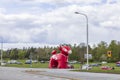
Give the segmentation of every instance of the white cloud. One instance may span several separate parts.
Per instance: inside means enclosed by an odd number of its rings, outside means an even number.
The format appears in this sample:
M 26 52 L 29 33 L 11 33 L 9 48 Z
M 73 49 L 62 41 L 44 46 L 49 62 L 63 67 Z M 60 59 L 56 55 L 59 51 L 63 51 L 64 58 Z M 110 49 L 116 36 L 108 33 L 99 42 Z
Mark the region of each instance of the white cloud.
M 21 8 L 24 9 L 17 12 L 18 13 L 13 13 L 15 12 L 13 8 L 14 7 L 8 8 L 12 10 L 10 14 L 7 8 L 2 8 L 4 7 L 3 5 L 1 9 L 0 7 L 0 35 L 5 41 L 6 42 L 36 42 L 44 44 L 51 44 L 70 43 L 77 43 L 86 42 L 86 20 L 84 16 L 82 15 L 74 14 L 75 11 L 86 14 L 88 16 L 89 22 L 89 43 L 94 43 L 102 41 L 109 41 L 113 39 L 118 40 L 119 40 L 119 37 L 115 36 L 116 34 L 120 34 L 118 30 L 120 30 L 119 26 L 120 16 L 119 17 L 120 12 L 119 7 L 120 9 L 120 3 L 117 1 L 113 1 L 101 2 L 104 0 L 65 0 L 61 1 L 51 0 L 15 0 L 13 1 L 17 4 L 21 4 L 18 6 L 20 10 L 20 6 L 24 6 Z M 39 4 L 48 3 L 44 5 L 42 7 L 37 5 L 39 1 Z M 57 6 L 58 3 L 59 5 L 59 1 L 62 6 Z M 27 6 L 31 9 L 27 10 L 29 8 L 23 8 Z M 49 7 L 52 9 L 46 11 Z M 8 2 L 12 3 L 12 1 L 8 0 Z M 47 4 L 50 4 L 50 6 L 46 6 L 48 5 Z M 32 4 L 37 4 L 36 6 Z M 34 10 L 34 14 L 32 13 Z M 111 37 L 111 35 L 113 36 L 115 37 Z M 51 6 L 52 3 L 53 6 Z M 41 9 L 40 10 L 40 11 L 37 10 Z
M 16 48 L 24 49 L 22 48 L 25 47 L 23 48 L 35 47 L 36 48 L 48 46 L 49 45 L 49 47 L 55 47 L 56 46 L 56 47 L 60 45 L 55 45 L 48 44 L 34 43 L 29 43 L 25 42 L 27 43 L 3 43 L 3 50 L 11 49 Z
M 0 13 L 2 13 L 6 12 L 6 9 L 4 8 L 0 8 Z
M 63 1 L 59 0 L 15 0 L 13 1 L 20 2 L 27 2 L 31 3 L 29 2 L 34 3 L 34 2 L 37 3 L 39 2 L 40 3 L 59 3 L 57 4 L 62 3 L 101 3 L 102 0 L 61 0 Z

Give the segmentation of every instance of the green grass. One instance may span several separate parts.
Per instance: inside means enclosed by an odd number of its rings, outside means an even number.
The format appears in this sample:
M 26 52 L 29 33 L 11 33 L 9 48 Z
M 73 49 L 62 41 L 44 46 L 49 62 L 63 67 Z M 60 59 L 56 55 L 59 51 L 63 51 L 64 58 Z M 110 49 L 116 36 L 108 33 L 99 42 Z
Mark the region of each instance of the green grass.
M 114 63 L 108 63 L 106 64 L 102 64 L 102 65 L 98 67 L 94 67 L 90 70 L 80 70 L 80 66 L 81 68 L 82 64 L 71 64 L 74 66 L 74 70 L 71 71 L 84 72 L 89 72 L 102 73 L 109 73 L 120 74 L 120 67 L 116 67 L 116 64 Z M 25 64 L 25 60 L 21 60 L 19 61 L 23 63 L 21 64 L 8 64 L 5 66 L 9 67 L 13 67 L 26 68 L 48 68 L 48 63 L 39 63 L 41 62 L 37 63 L 33 63 L 32 65 L 30 64 Z M 101 67 L 103 66 L 110 66 L 116 68 L 113 70 L 102 70 Z
M 48 63 L 38 63 L 26 64 L 22 63 L 24 64 L 8 64 L 5 66 L 9 67 L 13 67 L 26 68 L 48 68 Z
M 101 73 L 107 73 L 120 74 L 120 67 L 116 67 L 115 63 L 108 63 L 106 64 L 102 64 L 101 66 L 97 67 L 92 67 L 92 69 L 90 70 L 80 70 L 80 67 L 83 66 L 79 64 L 75 64 L 74 68 L 75 66 L 75 70 L 71 70 L 73 71 L 84 72 L 88 72 Z M 101 67 L 104 66 L 108 66 L 116 68 L 113 70 L 102 70 Z
M 7 64 L 6 67 L 13 67 L 26 68 L 48 68 L 48 63 L 39 63 L 41 62 L 29 64 L 25 64 L 25 60 L 16 60 L 18 61 L 22 63 L 23 64 Z
M 71 71 L 84 72 L 88 72 L 101 73 L 111 73 L 116 74 L 120 74 L 120 68 L 116 67 L 115 70 L 103 70 L 100 68 L 95 68 L 97 69 L 94 68 L 90 70 L 78 70 L 76 69 L 77 70 L 73 70 Z

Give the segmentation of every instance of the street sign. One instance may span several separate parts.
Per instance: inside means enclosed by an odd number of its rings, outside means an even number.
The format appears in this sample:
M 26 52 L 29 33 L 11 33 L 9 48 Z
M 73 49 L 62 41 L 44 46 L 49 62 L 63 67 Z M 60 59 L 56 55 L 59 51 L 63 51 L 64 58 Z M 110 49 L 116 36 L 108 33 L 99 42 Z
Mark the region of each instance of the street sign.
M 107 51 L 107 57 L 112 57 L 112 51 Z
M 92 59 L 92 54 L 88 54 L 88 59 Z M 84 54 L 84 58 L 87 59 L 87 54 Z

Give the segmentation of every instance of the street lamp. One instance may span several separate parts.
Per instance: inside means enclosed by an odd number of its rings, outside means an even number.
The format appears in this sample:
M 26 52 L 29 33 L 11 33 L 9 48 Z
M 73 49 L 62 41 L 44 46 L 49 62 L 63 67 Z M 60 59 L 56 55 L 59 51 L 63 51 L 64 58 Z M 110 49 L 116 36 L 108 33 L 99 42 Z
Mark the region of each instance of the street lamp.
M 86 37 L 87 49 L 86 48 L 87 56 L 87 65 L 89 65 L 88 52 L 89 54 L 88 45 L 88 19 L 87 15 L 83 13 L 75 12 L 75 14 L 79 14 L 85 16 L 86 20 Z

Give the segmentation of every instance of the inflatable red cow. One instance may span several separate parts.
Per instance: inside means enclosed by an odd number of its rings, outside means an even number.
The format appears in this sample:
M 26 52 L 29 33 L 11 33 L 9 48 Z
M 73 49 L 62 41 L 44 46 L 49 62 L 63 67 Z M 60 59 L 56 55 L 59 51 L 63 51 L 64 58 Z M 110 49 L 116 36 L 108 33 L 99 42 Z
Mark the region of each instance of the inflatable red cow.
M 60 53 L 57 54 L 55 49 L 54 51 L 53 49 L 52 54 L 52 55 L 49 62 L 49 68 L 54 68 L 65 69 L 70 67 L 68 64 L 68 55 L 72 53 L 71 48 L 68 46 L 61 46 L 59 47 Z

